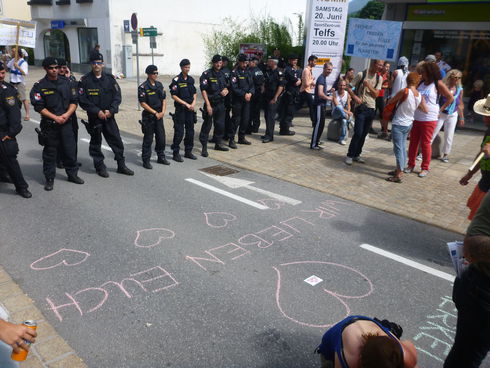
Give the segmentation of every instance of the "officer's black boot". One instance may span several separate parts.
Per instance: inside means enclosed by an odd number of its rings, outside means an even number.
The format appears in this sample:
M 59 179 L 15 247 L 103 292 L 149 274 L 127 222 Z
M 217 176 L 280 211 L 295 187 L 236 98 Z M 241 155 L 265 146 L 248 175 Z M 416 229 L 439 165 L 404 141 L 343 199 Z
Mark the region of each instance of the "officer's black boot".
M 97 168 L 96 167 L 96 171 L 98 175 L 104 178 L 108 178 L 109 176 L 108 172 L 107 171 L 107 167 L 106 169 L 105 165 L 103 165 Z
M 69 175 L 68 177 L 68 181 L 77 184 L 84 184 L 84 180 L 79 177 L 75 174 L 76 175 Z
M 178 153 L 180 152 L 174 152 L 173 155 L 173 159 L 174 161 L 182 163 L 183 161 L 183 160 L 180 154 Z
M 50 191 L 53 190 L 54 183 L 54 179 L 46 179 L 45 185 L 44 188 L 46 191 Z
M 144 160 L 143 163 L 143 167 L 147 169 L 152 169 L 152 165 L 150 164 L 149 160 Z
M 221 143 L 216 143 L 214 149 L 220 151 L 229 151 L 229 149 L 220 142 Z
M 208 157 L 207 142 L 206 143 L 202 143 L 201 141 L 202 145 L 201 156 L 206 157 Z
M 230 139 L 229 142 L 229 147 L 233 149 L 237 149 L 237 146 L 234 140 L 235 139 Z
M 163 156 L 158 158 L 157 163 L 165 165 L 170 165 L 170 162 L 165 158 L 167 157 Z
M 246 145 L 251 145 L 251 142 L 245 139 L 245 137 L 239 137 L 238 142 L 236 143 Z
M 197 157 L 194 155 L 193 155 L 191 151 L 187 151 L 186 153 L 185 151 L 184 157 L 189 159 L 196 160 L 197 160 Z
M 0 175 L 0 182 L 8 183 L 12 183 L 12 181 L 8 175 L 6 174 L 2 174 L 4 175 Z
M 134 172 L 131 170 L 126 166 L 124 161 L 119 161 L 118 164 L 117 173 L 118 173 L 130 176 L 134 175 Z
M 16 193 L 24 198 L 31 198 L 32 196 L 31 192 L 27 189 L 16 189 Z

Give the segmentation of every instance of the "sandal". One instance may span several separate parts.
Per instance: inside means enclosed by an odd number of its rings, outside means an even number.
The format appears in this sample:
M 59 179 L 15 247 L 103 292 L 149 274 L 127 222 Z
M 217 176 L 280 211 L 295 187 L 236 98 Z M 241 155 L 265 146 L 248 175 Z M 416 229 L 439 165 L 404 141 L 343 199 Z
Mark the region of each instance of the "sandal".
M 389 182 L 399 183 L 403 183 L 402 182 L 401 178 L 394 176 L 392 176 L 385 179 L 385 180 Z
M 426 177 L 429 173 L 429 170 L 422 170 L 418 175 L 418 177 L 422 178 Z
M 390 171 L 387 173 L 389 176 L 395 176 L 396 175 L 396 171 L 394 170 Z
M 405 173 L 412 173 L 414 169 L 414 167 L 408 167 L 408 166 L 402 171 Z
M 30 121 L 30 117 L 24 117 L 24 121 Z

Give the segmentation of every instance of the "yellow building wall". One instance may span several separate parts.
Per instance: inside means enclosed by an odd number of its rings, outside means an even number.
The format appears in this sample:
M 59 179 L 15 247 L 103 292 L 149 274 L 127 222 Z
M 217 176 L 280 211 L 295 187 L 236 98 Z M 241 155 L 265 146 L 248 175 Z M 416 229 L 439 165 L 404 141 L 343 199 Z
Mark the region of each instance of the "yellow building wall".
M 22 20 L 27 20 L 25 21 L 31 20 L 30 6 L 27 4 L 27 0 L 0 0 L 0 8 L 1 12 L 0 15 L 1 17 L 17 19 Z

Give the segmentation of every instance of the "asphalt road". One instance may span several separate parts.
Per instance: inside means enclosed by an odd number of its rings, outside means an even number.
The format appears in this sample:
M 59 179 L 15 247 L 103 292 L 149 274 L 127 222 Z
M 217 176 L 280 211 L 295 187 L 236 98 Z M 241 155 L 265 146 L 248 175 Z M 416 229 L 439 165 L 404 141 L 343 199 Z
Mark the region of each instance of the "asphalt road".
M 445 242 L 461 239 L 458 235 L 265 176 L 243 171 L 227 176 L 228 183 L 206 175 L 200 169 L 218 165 L 214 160 L 201 158 L 164 166 L 155 163 L 152 171 L 142 168 L 138 154 L 140 143 L 138 138 L 125 135 L 127 163 L 135 172 L 134 178 L 116 174 L 112 152 L 105 151 L 110 178 L 104 179 L 95 174 L 88 153 L 88 142 L 79 141 L 79 159 L 83 165 L 79 174 L 86 182 L 81 186 L 67 182 L 64 170 L 58 170 L 53 192 L 44 192 L 40 148 L 35 142 L 34 123 L 29 122 L 20 136 L 20 162 L 34 198 L 25 200 L 15 195 L 11 186 L 0 183 L 0 201 L 1 263 L 89 367 L 319 367 L 319 358 L 313 352 L 326 328 L 349 314 L 362 314 L 396 321 L 404 327 L 404 337 L 413 340 L 419 349 L 420 367 L 440 367 L 452 343 L 456 321 L 454 307 L 450 300 L 453 273 Z M 392 258 L 376 253 L 376 248 L 393 253 Z M 303 281 L 313 276 L 319 283 L 314 286 Z M 81 126 L 80 138 L 88 138 Z M 408 259 L 418 263 L 406 265 Z

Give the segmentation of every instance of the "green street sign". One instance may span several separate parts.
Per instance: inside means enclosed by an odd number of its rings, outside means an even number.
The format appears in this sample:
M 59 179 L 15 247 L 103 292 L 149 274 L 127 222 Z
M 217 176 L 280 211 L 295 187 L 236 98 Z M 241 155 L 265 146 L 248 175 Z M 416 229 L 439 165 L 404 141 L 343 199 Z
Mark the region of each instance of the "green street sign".
M 140 28 L 140 36 L 149 37 L 153 37 L 157 36 L 157 28 L 153 27 L 149 27 L 151 28 Z

